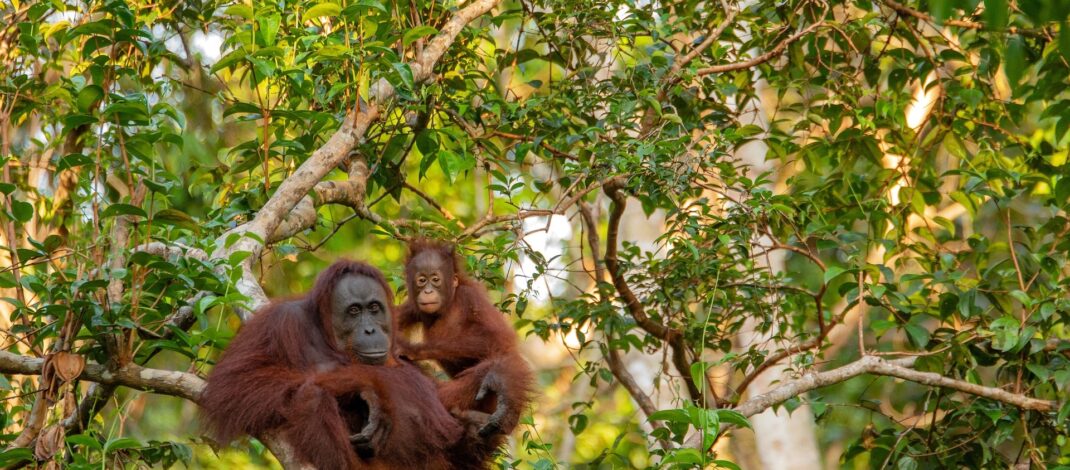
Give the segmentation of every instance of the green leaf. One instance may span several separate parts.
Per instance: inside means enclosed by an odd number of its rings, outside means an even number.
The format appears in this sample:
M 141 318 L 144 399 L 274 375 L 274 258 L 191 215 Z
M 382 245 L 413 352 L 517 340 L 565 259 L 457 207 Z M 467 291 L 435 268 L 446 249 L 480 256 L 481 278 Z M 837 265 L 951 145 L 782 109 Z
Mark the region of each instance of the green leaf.
M 1 452 L 0 453 L 0 466 L 6 467 L 12 464 L 25 461 L 31 461 L 33 458 L 33 451 L 29 448 L 20 447 L 16 448 L 7 449 Z
M 437 137 L 437 133 L 432 129 L 424 129 L 417 134 L 415 144 L 421 155 L 433 155 L 437 153 L 439 147 L 439 143 Z
M 1012 88 L 1016 88 L 1024 72 L 1027 67 L 1025 57 L 1026 51 L 1023 39 L 1018 35 L 1010 37 L 1007 44 L 1004 71 Z
M 95 85 L 87 85 L 78 92 L 76 99 L 76 103 L 77 107 L 80 111 L 88 113 L 91 109 L 104 95 L 103 89 L 99 86 Z
M 1027 369 L 1035 375 L 1042 381 L 1047 381 L 1051 376 L 1050 370 L 1040 365 L 1031 363 L 1026 365 Z
M 322 17 L 334 17 L 340 15 L 342 8 L 337 4 L 329 2 L 323 2 L 325 3 L 320 3 L 308 9 L 303 16 L 307 20 Z
M 110 440 L 105 444 L 104 449 L 105 452 L 112 452 L 116 450 L 138 448 L 143 446 L 138 440 L 127 437 L 123 437 L 114 440 Z
M 733 424 L 740 427 L 751 428 L 751 424 L 745 416 L 735 410 L 727 409 L 717 409 L 716 413 L 721 422 Z
M 1065 59 L 1070 60 L 1070 22 L 1066 21 L 1062 21 L 1059 28 L 1058 47 L 1061 54 Z
M 110 217 L 120 215 L 129 215 L 143 218 L 147 217 L 146 212 L 140 208 L 129 204 L 121 203 L 116 203 L 109 206 L 101 213 L 101 217 Z
M 250 21 L 253 17 L 253 11 L 251 7 L 247 5 L 238 3 L 231 5 L 224 10 L 225 15 L 235 16 L 243 18 Z
M 187 229 L 195 232 L 199 232 L 201 227 L 194 219 L 184 212 L 175 209 L 169 208 L 158 211 L 153 217 L 153 221 L 155 222 Z
M 258 36 L 262 41 L 262 45 L 267 47 L 274 46 L 279 28 L 281 19 L 279 13 L 275 12 L 269 13 L 271 14 L 257 16 L 257 23 L 259 27 Z
M 392 64 L 393 68 L 397 71 L 401 79 L 402 84 L 407 88 L 412 88 L 414 84 L 414 80 L 412 71 L 408 64 L 399 62 Z
M 1002 30 L 1006 28 L 1009 9 L 1007 0 L 984 0 L 984 19 L 990 29 L 997 30 Z
M 406 31 L 403 36 L 403 45 L 407 47 L 420 38 L 438 33 L 436 28 L 426 25 L 421 25 Z
M 912 457 L 908 456 L 902 456 L 897 462 L 897 470 L 918 470 L 918 463 Z
M 1016 347 L 1018 343 L 1020 327 L 1019 320 L 1009 316 L 1004 316 L 992 322 L 990 327 L 994 334 L 993 343 L 993 347 L 1000 351 L 1010 351 Z
M 663 421 L 681 423 L 690 423 L 690 416 L 684 409 L 668 409 L 666 410 L 659 410 L 651 414 L 649 418 L 652 421 Z
M 823 283 L 828 284 L 832 280 L 847 270 L 839 266 L 829 266 L 824 273 L 823 278 Z
M 694 384 L 695 384 L 701 389 L 705 389 L 706 378 L 705 373 L 708 367 L 707 363 L 701 361 L 690 364 L 690 376 Z
M 379 10 L 383 13 L 388 13 L 387 8 L 383 4 L 383 3 L 377 0 L 359 0 L 355 6 L 362 7 Z
M 34 208 L 32 204 L 23 201 L 13 200 L 11 210 L 12 210 L 12 214 L 17 221 L 21 223 L 25 223 L 32 219 L 34 212 Z
M 698 450 L 691 448 L 684 448 L 682 449 L 676 449 L 671 452 L 669 456 L 665 458 L 662 464 L 682 464 L 677 466 L 669 466 L 666 468 L 690 468 L 690 466 L 701 466 L 704 462 L 704 457 Z
M 334 59 L 339 58 L 344 56 L 351 50 L 344 45 L 336 44 L 332 44 L 330 45 L 326 45 L 317 50 L 315 54 L 315 58 Z
M 730 461 L 726 460 L 721 460 L 715 459 L 710 461 L 716 468 L 726 468 L 730 470 L 743 470 L 738 465 Z
M 573 414 L 575 415 L 570 415 L 568 419 L 571 430 L 573 434 L 578 435 L 583 432 L 586 428 L 588 423 L 588 417 L 583 414 Z
M 448 181 L 452 184 L 458 165 L 457 162 L 460 157 L 448 149 L 440 149 L 437 154 L 439 165 L 443 172 L 446 176 Z
M 15 282 L 13 273 L 8 272 L 0 273 L 0 289 L 8 289 L 16 287 L 19 284 Z
M 922 325 L 914 322 L 913 317 L 911 322 L 907 323 L 904 327 L 907 332 L 909 338 L 916 348 L 921 349 L 928 345 L 931 336 L 929 330 Z
M 57 172 L 61 172 L 73 168 L 93 163 L 93 160 L 88 156 L 78 153 L 67 155 L 61 158 L 57 164 Z
M 941 23 L 950 16 L 953 6 L 953 0 L 930 0 L 929 7 L 930 12 L 934 19 L 939 23 Z
M 214 74 L 219 71 L 230 67 L 238 63 L 246 58 L 248 52 L 242 47 L 238 48 L 225 55 L 211 67 L 210 72 Z

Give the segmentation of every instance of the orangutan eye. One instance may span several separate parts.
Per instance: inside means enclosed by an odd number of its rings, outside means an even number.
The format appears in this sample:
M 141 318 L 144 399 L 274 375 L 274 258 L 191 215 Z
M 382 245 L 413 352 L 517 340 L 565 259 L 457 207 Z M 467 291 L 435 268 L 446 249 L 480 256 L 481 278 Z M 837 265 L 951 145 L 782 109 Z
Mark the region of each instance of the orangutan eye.
M 437 276 L 434 276 L 432 279 L 432 283 L 436 285 L 439 284 L 440 280 L 441 279 Z
M 348 314 L 354 316 L 360 314 L 361 310 L 359 306 L 357 305 L 352 305 L 348 310 Z
M 380 310 L 380 305 L 376 302 L 372 302 L 368 307 L 369 311 L 373 313 L 378 313 Z

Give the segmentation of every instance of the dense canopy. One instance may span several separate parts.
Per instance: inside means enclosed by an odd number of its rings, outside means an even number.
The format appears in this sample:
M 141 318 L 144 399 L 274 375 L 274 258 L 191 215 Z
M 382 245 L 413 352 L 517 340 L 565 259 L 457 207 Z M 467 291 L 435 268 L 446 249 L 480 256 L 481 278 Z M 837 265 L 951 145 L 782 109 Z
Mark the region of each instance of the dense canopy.
M 344 256 L 382 268 L 404 300 L 404 242 L 420 236 L 458 243 L 468 271 L 487 287 L 522 341 L 522 352 L 538 374 L 537 399 L 496 461 L 505 468 L 696 466 L 738 468 L 1070 468 L 1067 390 L 1070 385 L 1070 165 L 1070 3 L 1062 0 L 407 0 L 146 1 L 140 0 L 6 0 L 0 4 L 0 197 L 0 466 L 90 467 L 288 465 L 287 443 L 250 441 L 217 450 L 203 437 L 195 407 L 206 375 L 239 326 L 270 298 L 305 293 L 321 269 Z

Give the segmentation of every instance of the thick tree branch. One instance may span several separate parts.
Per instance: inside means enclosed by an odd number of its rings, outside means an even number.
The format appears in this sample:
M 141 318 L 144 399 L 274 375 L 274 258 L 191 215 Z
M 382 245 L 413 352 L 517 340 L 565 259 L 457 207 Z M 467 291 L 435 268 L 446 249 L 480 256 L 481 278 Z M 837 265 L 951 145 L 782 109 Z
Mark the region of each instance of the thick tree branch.
M 745 416 L 755 415 L 790 398 L 795 397 L 815 389 L 839 383 L 864 374 L 891 376 L 925 385 L 942 387 L 1002 402 L 1022 409 L 1040 411 L 1050 411 L 1055 409 L 1056 403 L 1048 400 L 1042 400 L 1008 392 L 999 388 L 988 387 L 946 377 L 935 373 L 918 371 L 911 368 L 916 358 L 909 358 L 892 361 L 888 361 L 876 356 L 865 356 L 852 363 L 829 371 L 806 374 L 798 379 L 786 382 L 768 392 L 745 401 L 734 409 Z
M 87 363 L 79 379 L 94 382 L 98 386 L 93 388 L 86 398 L 96 400 L 111 393 L 117 385 L 149 392 L 179 397 L 196 402 L 205 388 L 205 381 L 196 375 L 188 373 L 146 368 L 131 363 L 112 371 L 99 364 Z M 0 350 L 0 374 L 40 375 L 45 359 L 23 356 Z M 312 468 L 297 461 L 295 453 L 289 445 L 272 432 L 260 438 L 286 469 L 308 469 Z M 88 416 L 92 416 L 91 410 L 97 408 L 92 404 L 87 406 L 86 414 L 81 414 L 82 408 L 67 421 L 62 423 L 66 428 L 77 429 L 85 424 L 78 424 Z
M 196 375 L 188 373 L 147 368 L 131 363 L 110 371 L 104 365 L 88 362 L 78 379 L 108 385 L 120 385 L 139 390 L 180 397 L 197 402 L 206 382 Z M 45 359 L 23 356 L 5 351 L 0 351 L 0 373 L 6 374 L 37 375 L 41 373 Z
M 617 185 L 608 185 L 603 188 L 605 193 L 612 201 L 608 224 L 607 237 L 604 260 L 608 271 L 615 287 L 620 294 L 626 307 L 641 328 L 659 339 L 667 340 L 672 336 L 679 336 L 680 332 L 652 320 L 647 314 L 638 298 L 627 283 L 617 257 L 619 230 L 619 225 L 627 203 L 625 195 L 621 194 Z M 683 369 L 680 373 L 686 373 L 687 369 Z
M 323 181 L 316 184 L 312 190 L 312 195 L 302 198 L 269 238 L 267 243 L 272 243 L 289 238 L 304 230 L 313 227 L 317 219 L 317 207 L 328 204 L 339 204 L 351 207 L 359 213 L 364 204 L 366 194 L 367 180 L 370 175 L 370 171 L 364 158 L 359 156 L 355 156 L 348 162 L 348 179 L 344 181 Z
M 876 356 L 864 356 L 856 361 L 829 371 L 808 373 L 797 379 L 784 382 L 766 393 L 750 398 L 733 409 L 747 417 L 756 415 L 791 398 L 800 396 L 812 390 L 840 383 L 861 375 L 869 374 L 894 377 L 924 385 L 946 388 L 964 393 L 997 401 L 1026 410 L 1049 412 L 1055 410 L 1058 405 L 1055 401 L 1038 399 L 992 387 L 988 387 L 946 377 L 939 374 L 911 369 L 916 359 L 913 357 L 889 361 Z M 696 437 L 685 444 L 694 447 L 700 443 Z

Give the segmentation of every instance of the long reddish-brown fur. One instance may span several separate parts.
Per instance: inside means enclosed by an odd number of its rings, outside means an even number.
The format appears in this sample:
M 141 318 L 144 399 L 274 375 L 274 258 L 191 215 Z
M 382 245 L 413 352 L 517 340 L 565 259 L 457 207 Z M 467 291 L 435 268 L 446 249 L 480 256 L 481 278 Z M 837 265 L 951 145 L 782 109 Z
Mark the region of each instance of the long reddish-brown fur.
M 490 393 L 478 401 L 476 397 L 487 374 L 493 372 L 501 379 L 508 410 L 501 422 L 502 434 L 492 437 L 492 445 L 497 448 L 519 423 L 521 413 L 530 403 L 534 378 L 530 367 L 519 353 L 515 331 L 508 325 L 504 316 L 489 299 L 482 285 L 466 276 L 459 259 L 451 245 L 427 240 L 417 240 L 410 244 L 406 272 L 408 299 L 399 309 L 398 324 L 400 333 L 404 334 L 418 328 L 423 331 L 423 343 L 418 345 L 400 342 L 401 352 L 419 360 L 433 360 L 453 379 L 439 385 L 439 396 L 448 409 L 471 410 L 492 413 L 496 410 L 498 397 Z M 411 260 L 420 253 L 429 250 L 438 254 L 452 269 L 452 274 L 457 280 L 457 286 L 450 301 L 442 306 L 437 314 L 426 314 L 420 311 L 415 302 L 415 273 L 409 267 Z
M 391 291 L 380 272 L 367 264 L 340 260 L 321 273 L 310 293 L 301 298 L 273 303 L 260 311 L 241 329 L 208 377 L 208 384 L 199 401 L 209 434 L 220 442 L 229 442 L 242 435 L 260 436 L 277 428 L 302 460 L 324 470 L 359 468 L 446 468 L 464 467 L 451 463 L 460 454 L 476 454 L 482 447 L 464 435 L 464 428 L 439 401 L 435 384 L 414 365 L 393 355 L 386 364 L 377 366 L 360 364 L 335 345 L 331 327 L 329 300 L 338 281 L 347 275 L 367 276 L 379 282 L 389 297 Z M 368 460 L 361 459 L 350 444 L 349 436 L 359 431 L 368 418 L 368 411 L 358 394 L 371 391 L 378 397 L 385 422 L 390 426 L 385 442 L 377 447 L 374 457 Z

